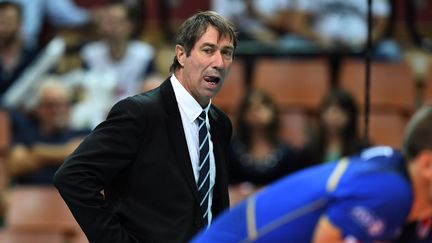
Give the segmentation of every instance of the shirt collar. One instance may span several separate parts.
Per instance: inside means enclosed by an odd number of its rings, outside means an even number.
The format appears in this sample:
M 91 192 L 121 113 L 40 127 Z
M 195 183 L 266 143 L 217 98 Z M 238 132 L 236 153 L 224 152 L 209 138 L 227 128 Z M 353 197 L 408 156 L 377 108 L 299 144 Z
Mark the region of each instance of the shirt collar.
M 172 75 L 170 79 L 179 107 L 183 110 L 186 115 L 188 120 L 192 123 L 196 120 L 203 110 L 203 109 L 200 105 L 193 97 L 183 86 L 180 82 L 175 76 L 176 75 Z M 209 103 L 204 109 L 207 115 L 211 104 L 211 99 Z

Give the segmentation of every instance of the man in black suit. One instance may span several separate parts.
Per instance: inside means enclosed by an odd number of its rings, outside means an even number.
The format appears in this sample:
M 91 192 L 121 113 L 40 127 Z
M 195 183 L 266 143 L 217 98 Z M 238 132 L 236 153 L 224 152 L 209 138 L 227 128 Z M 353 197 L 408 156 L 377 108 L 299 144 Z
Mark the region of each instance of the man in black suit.
M 173 75 L 157 88 L 151 91 L 128 98 L 117 103 L 110 112 L 106 120 L 99 125 L 64 163 L 55 175 L 55 184 L 79 224 L 91 242 L 114 243 L 139 242 L 187 242 L 200 228 L 208 226 L 216 215 L 229 206 L 226 165 L 227 161 L 226 151 L 232 132 L 231 123 L 226 115 L 211 104 L 210 100 L 220 89 L 232 63 L 234 50 L 237 44 L 234 27 L 220 15 L 214 12 L 209 11 L 198 13 L 186 20 L 179 29 L 176 41 L 174 62 L 171 67 Z M 205 176 L 201 175 L 204 167 L 207 171 Z M 206 188 L 207 192 L 202 194 L 202 188 Z

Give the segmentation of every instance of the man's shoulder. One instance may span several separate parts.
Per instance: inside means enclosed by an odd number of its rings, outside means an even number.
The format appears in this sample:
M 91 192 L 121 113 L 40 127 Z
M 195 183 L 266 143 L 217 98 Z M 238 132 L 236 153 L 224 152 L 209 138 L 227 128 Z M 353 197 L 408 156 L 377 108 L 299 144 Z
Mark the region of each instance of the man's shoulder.
M 136 40 L 134 40 L 129 42 L 129 46 L 130 52 L 135 54 L 136 55 L 152 56 L 155 55 L 155 48 L 151 45 L 148 43 L 142 41 Z
M 108 47 L 105 42 L 99 40 L 97 41 L 89 42 L 82 47 L 81 52 L 82 55 L 89 55 L 101 53 L 106 52 L 108 49 Z
M 162 104 L 162 98 L 159 90 L 157 89 L 151 91 L 137 94 L 126 98 L 118 102 L 118 104 L 122 105 L 131 106 L 138 106 L 142 108 L 143 109 L 149 109 L 158 108 L 159 110 L 158 106 Z
M 211 107 L 209 111 L 211 116 L 214 118 L 218 120 L 221 120 L 227 122 L 227 121 L 230 122 L 230 120 L 227 114 L 219 108 L 213 105 L 211 105 Z

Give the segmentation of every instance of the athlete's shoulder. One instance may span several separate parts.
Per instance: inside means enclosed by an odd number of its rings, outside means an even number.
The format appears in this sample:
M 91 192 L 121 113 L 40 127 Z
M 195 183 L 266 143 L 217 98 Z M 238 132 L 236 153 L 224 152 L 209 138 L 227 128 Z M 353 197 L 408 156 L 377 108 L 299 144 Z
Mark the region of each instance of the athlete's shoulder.
M 395 149 L 389 146 L 373 146 L 375 147 L 370 147 L 363 150 L 359 153 L 362 158 L 366 160 L 376 158 L 391 158 L 396 156 L 399 157 L 401 156 L 399 152 Z
M 387 146 L 377 146 L 373 147 L 370 147 L 361 151 L 360 153 L 351 157 L 350 160 L 355 161 L 360 161 L 367 162 L 367 161 L 376 163 L 387 164 L 387 163 L 394 164 L 400 164 L 403 160 L 401 153 L 397 150 L 391 147 Z

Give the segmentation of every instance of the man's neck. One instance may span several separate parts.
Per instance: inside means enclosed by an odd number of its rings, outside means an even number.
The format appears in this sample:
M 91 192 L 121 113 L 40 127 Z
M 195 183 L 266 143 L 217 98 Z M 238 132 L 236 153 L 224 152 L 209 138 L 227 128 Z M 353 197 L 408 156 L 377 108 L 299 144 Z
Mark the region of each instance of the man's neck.
M 412 162 L 408 162 L 408 169 L 410 176 L 412 184 L 413 193 L 414 199 L 408 219 L 408 221 L 416 221 L 421 220 L 432 217 L 432 202 L 429 197 L 430 197 L 429 184 L 422 178 L 418 172 L 418 168 L 415 166 L 415 162 L 410 161 Z
M 430 202 L 417 200 L 414 200 L 413 207 L 412 205 L 411 211 L 409 215 L 408 220 L 409 222 L 423 220 L 431 217 L 432 215 L 432 207 L 430 204 Z
M 0 42 L 0 59 L 4 70 L 14 70 L 18 63 L 21 58 L 22 50 L 22 44 L 21 40 L 18 38 L 11 42 L 10 41 L 6 42 L 7 41 Z
M 110 53 L 110 54 L 113 60 L 121 60 L 124 56 L 126 52 L 127 46 L 127 40 L 112 40 L 108 42 Z

